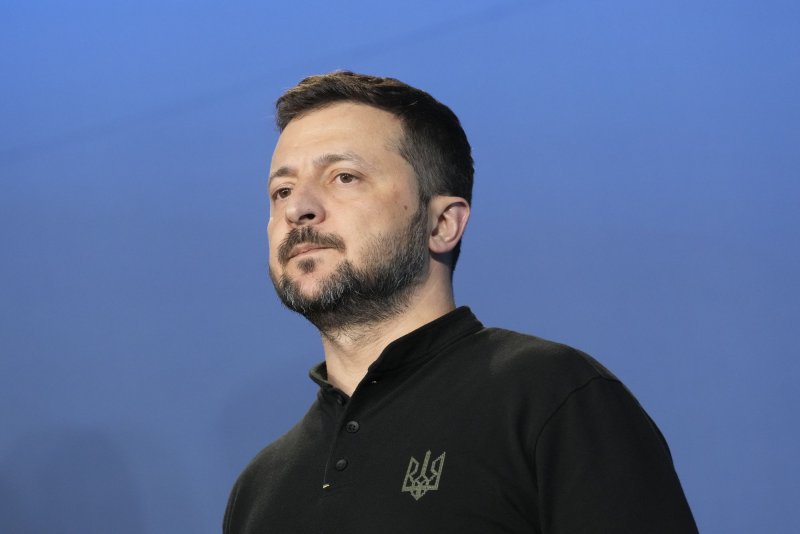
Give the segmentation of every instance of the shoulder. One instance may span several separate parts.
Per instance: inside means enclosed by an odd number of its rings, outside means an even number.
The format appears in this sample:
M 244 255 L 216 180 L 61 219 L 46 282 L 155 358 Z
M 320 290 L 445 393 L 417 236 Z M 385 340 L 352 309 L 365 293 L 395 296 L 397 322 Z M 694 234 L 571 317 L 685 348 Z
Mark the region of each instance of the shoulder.
M 297 457 L 297 449 L 308 446 L 319 408 L 317 402 L 314 402 L 304 417 L 284 434 L 258 452 L 242 471 L 236 483 L 236 488 L 247 488 L 253 484 L 262 485 L 265 478 L 272 479 L 280 477 L 281 473 L 291 468 L 291 464 Z
M 506 411 L 520 411 L 534 426 L 541 425 L 572 395 L 594 381 L 619 384 L 618 378 L 590 355 L 573 347 L 534 336 L 498 328 L 485 328 L 466 338 L 455 349 L 450 368 L 462 386 L 469 386 L 481 402 L 487 405 L 496 405 Z
M 224 518 L 225 532 L 234 532 L 233 526 L 250 520 L 250 515 L 264 513 L 267 508 L 266 503 L 274 503 L 279 501 L 282 494 L 286 494 L 296 486 L 295 478 L 307 478 L 309 467 L 300 459 L 310 447 L 314 453 L 319 440 L 312 437 L 319 420 L 319 404 L 315 402 L 303 418 L 283 435 L 262 449 L 247 465 L 239 475 L 231 491 Z
M 550 382 L 556 381 L 566 386 L 570 385 L 579 386 L 595 378 L 601 378 L 618 381 L 617 377 L 591 356 L 582 351 L 565 344 L 530 335 L 499 328 L 485 328 L 475 334 L 469 342 L 477 357 L 487 362 L 493 374 L 505 378 L 522 377 L 527 380 L 535 379 Z

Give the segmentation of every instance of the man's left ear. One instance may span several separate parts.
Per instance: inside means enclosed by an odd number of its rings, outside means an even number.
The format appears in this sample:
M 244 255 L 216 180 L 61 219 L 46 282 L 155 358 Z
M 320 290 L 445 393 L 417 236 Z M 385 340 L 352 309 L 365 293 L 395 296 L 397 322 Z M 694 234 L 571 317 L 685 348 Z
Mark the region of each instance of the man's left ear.
M 430 251 L 436 254 L 445 254 L 453 250 L 463 235 L 470 215 L 470 205 L 463 197 L 441 196 L 436 195 L 429 201 L 429 208 L 430 220 L 433 226 L 430 233 L 429 246 Z

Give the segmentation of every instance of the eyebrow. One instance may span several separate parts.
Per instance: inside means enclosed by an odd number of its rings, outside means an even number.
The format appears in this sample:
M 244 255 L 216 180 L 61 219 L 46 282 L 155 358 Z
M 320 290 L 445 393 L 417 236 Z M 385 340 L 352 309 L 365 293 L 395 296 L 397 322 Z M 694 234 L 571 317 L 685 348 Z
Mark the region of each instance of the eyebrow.
M 368 169 L 373 169 L 373 166 L 356 153 L 349 151 L 338 153 L 326 153 L 314 159 L 314 167 L 323 168 L 335 163 L 346 161 L 355 163 Z M 268 183 L 276 178 L 296 175 L 296 170 L 289 166 L 281 166 L 269 175 Z

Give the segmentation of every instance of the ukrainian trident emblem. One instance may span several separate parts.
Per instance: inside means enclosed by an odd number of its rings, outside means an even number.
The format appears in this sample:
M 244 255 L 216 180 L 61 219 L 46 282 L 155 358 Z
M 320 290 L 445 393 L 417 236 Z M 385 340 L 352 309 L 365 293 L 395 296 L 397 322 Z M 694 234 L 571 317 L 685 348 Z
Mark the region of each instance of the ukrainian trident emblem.
M 425 454 L 422 464 L 412 456 L 409 463 L 402 487 L 402 492 L 409 492 L 414 499 L 418 500 L 422 497 L 429 491 L 434 491 L 438 490 L 440 480 L 445 458 L 445 452 L 432 461 L 430 461 L 431 453 L 429 449 Z

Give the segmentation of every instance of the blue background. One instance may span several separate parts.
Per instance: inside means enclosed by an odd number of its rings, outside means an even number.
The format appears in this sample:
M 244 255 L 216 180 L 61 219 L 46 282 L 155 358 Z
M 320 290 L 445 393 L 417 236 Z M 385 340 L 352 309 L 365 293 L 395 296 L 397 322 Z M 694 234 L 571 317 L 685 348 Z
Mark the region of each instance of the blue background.
M 458 113 L 473 144 L 477 170 L 473 213 L 455 280 L 458 303 L 470 305 L 483 322 L 566 342 L 592 353 L 625 380 L 666 435 L 702 533 L 798 533 L 798 330 L 800 254 L 800 3 L 788 1 L 460 1 L 120 2 L 4 1 L 0 6 L 0 354 L 0 530 L 7 533 L 218 533 L 230 485 L 249 459 L 302 415 L 315 394 L 306 369 L 323 357 L 315 330 L 279 306 L 267 276 L 265 176 L 276 135 L 272 102 L 305 75 L 342 68 L 397 77 L 432 93 Z

